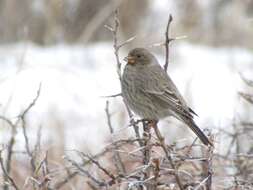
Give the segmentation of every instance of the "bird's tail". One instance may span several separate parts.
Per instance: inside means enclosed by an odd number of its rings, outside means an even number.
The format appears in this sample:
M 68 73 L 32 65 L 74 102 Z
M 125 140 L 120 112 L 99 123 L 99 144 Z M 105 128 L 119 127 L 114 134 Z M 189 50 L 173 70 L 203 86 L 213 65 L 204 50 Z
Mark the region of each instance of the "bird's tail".
M 195 123 L 192 119 L 187 119 L 189 118 L 185 119 L 184 120 L 184 121 L 191 129 L 198 137 L 202 142 L 204 144 L 208 146 L 209 145 L 213 146 L 213 144 L 202 131 Z

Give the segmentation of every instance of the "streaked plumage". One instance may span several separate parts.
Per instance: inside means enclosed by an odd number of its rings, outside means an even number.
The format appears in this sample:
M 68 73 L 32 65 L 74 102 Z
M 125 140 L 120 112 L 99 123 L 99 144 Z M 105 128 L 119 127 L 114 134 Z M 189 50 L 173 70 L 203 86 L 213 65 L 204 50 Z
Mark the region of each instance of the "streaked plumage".
M 135 48 L 129 52 L 127 59 L 128 62 L 124 69 L 122 80 L 122 91 L 123 97 L 130 108 L 134 112 L 138 115 L 145 119 L 154 120 L 158 120 L 165 117 L 169 116 L 173 116 L 187 124 L 200 139 L 205 145 L 211 144 L 208 139 L 195 123 L 193 119 L 193 114 L 196 115 L 194 111 L 188 107 L 185 101 L 181 95 L 171 79 L 159 64 L 156 58 L 147 50 L 143 48 Z

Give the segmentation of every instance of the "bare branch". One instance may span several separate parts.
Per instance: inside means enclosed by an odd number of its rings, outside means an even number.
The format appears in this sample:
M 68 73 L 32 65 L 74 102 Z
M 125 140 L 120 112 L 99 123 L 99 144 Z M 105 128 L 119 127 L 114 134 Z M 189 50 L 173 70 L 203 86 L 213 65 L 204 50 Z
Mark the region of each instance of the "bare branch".
M 158 128 L 157 124 L 156 122 L 153 126 L 155 132 L 157 137 L 160 142 L 160 144 L 164 152 L 166 157 L 170 163 L 171 166 L 174 171 L 175 169 L 175 178 L 178 185 L 180 189 L 180 190 L 184 190 L 184 188 L 180 178 L 178 174 L 177 168 L 176 167 L 166 147 L 166 145 L 164 141 L 164 139 L 161 134 Z
M 11 171 L 11 165 L 13 152 L 14 142 L 15 144 L 15 139 L 17 131 L 17 123 L 14 124 L 13 122 L 8 119 L 3 116 L 0 116 L 0 120 L 1 119 L 7 123 L 11 128 L 11 137 L 7 146 L 7 151 L 6 168 L 6 172 L 8 175 Z M 4 174 L 3 177 L 6 182 L 8 178 L 8 177 L 9 176 L 3 173 Z M 4 185 L 4 190 L 8 190 L 8 186 L 6 185 Z
M 239 92 L 239 95 L 251 104 L 253 104 L 253 94 L 243 93 L 245 92 Z
M 20 118 L 22 122 L 22 123 L 21 127 L 22 125 L 23 134 L 25 141 L 25 145 L 26 151 L 28 155 L 30 158 L 30 162 L 32 169 L 33 173 L 35 171 L 36 167 L 35 163 L 35 159 L 33 153 L 30 148 L 29 139 L 28 137 L 26 127 L 27 129 L 26 122 L 26 116 L 27 114 L 30 110 L 36 103 L 40 95 L 41 89 L 41 84 L 40 84 L 36 94 L 36 96 L 33 100 L 27 107 L 23 112 L 23 113 L 19 115 L 19 119 Z
M 249 86 L 253 87 L 253 80 L 246 79 L 246 77 L 244 77 L 242 73 L 239 73 L 240 76 L 243 81 Z
M 87 158 L 93 163 L 102 171 L 108 176 L 110 177 L 112 181 L 111 184 L 114 184 L 116 181 L 116 177 L 109 171 L 105 168 L 97 161 L 90 156 L 86 154 L 82 153 L 84 152 L 79 152 L 82 157 Z
M 213 153 L 214 147 L 212 146 L 208 146 L 208 151 L 204 150 L 202 151 L 206 151 L 206 155 L 204 156 L 207 158 L 204 162 L 203 160 L 203 166 L 202 164 L 203 170 L 203 177 L 207 180 L 202 180 L 206 182 L 205 184 L 206 190 L 211 190 L 212 188 L 212 183 L 213 167 Z M 214 139 L 213 135 L 210 139 L 210 140 L 213 145 Z
M 121 65 L 122 65 L 119 58 L 119 49 L 124 46 L 131 42 L 132 41 L 137 37 L 135 36 L 134 36 L 119 44 L 118 39 L 118 33 L 120 24 L 118 16 L 119 12 L 118 10 L 115 10 L 114 15 L 114 25 L 113 27 L 108 25 L 104 25 L 104 27 L 110 31 L 112 33 L 113 37 L 113 42 L 114 54 L 116 59 L 117 67 L 117 71 L 118 77 L 121 83 Z
M 170 42 L 174 40 L 175 39 L 173 39 L 169 37 L 169 33 L 170 25 L 173 20 L 173 18 L 171 14 L 170 13 L 166 29 L 165 36 L 165 56 L 166 54 L 165 60 L 164 69 L 167 73 L 167 70 L 169 62 L 169 48 Z
M 116 145 L 114 141 L 112 138 L 113 144 L 112 142 L 113 146 L 113 156 L 115 163 L 115 165 L 119 173 L 126 173 L 126 170 L 124 165 L 122 161 L 122 159 L 118 151 L 116 150 L 118 149 L 117 144 Z M 106 106 L 105 110 L 107 118 L 107 123 L 110 130 L 110 133 L 113 134 L 114 132 L 114 130 L 112 126 L 111 119 L 111 115 L 109 111 L 109 101 L 106 101 Z
M 89 172 L 79 165 L 79 164 L 67 157 L 64 158 L 74 166 L 77 168 L 78 172 L 85 175 L 86 176 L 98 185 L 101 186 L 106 186 L 108 185 L 104 182 L 97 179 L 93 176 L 89 173 L 91 172 Z
M 204 180 L 203 179 L 195 189 L 194 187 L 194 190 L 198 190 L 202 187 L 204 187 L 208 180 L 209 180 L 210 176 L 207 176 Z
M 39 87 L 36 94 L 35 98 L 33 100 L 27 107 L 19 117 L 24 118 L 25 116 L 29 111 L 36 103 L 40 95 L 41 89 L 41 84 L 40 82 Z
M 16 190 L 20 190 L 19 189 L 12 177 L 9 175 L 5 168 L 4 163 L 2 156 L 2 149 L 0 152 L 0 162 L 1 168 L 6 178 Z
M 118 48 L 120 48 L 126 45 L 136 39 L 136 36 L 134 36 L 128 39 L 124 42 L 118 45 Z
M 120 93 L 116 94 L 107 96 L 102 96 L 102 98 L 114 98 L 120 96 L 122 96 L 122 93 Z

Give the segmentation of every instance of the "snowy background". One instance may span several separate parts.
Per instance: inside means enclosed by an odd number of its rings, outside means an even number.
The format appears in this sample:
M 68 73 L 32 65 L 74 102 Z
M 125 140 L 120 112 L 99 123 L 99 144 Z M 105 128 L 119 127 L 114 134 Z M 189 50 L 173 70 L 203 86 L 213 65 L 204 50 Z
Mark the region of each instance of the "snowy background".
M 25 109 L 35 97 L 40 83 L 42 84 L 39 100 L 29 113 L 29 135 L 35 139 L 38 126 L 43 125 L 43 140 L 54 146 L 64 140 L 65 149 L 88 147 L 93 151 L 102 148 L 108 137 L 109 131 L 106 125 L 105 104 L 106 100 L 103 96 L 115 94 L 120 92 L 120 86 L 117 76 L 115 59 L 111 43 L 98 43 L 84 47 L 79 45 L 59 45 L 48 47 L 41 47 L 31 43 L 21 43 L 12 45 L 3 45 L 0 49 L 2 71 L 0 87 L 1 92 L 0 96 L 1 110 L 2 114 L 10 118 L 15 119 L 21 111 Z M 240 48 L 214 48 L 201 45 L 193 45 L 186 43 L 176 42 L 175 46 L 171 46 L 173 55 L 169 67 L 168 72 L 177 85 L 189 104 L 200 116 L 196 119 L 201 128 L 208 128 L 215 133 L 217 128 L 229 129 L 237 114 L 243 117 L 243 107 L 237 92 L 242 91 L 246 88 L 240 76 L 240 72 L 249 77 L 252 76 L 253 56 L 250 51 Z M 113 116 L 113 124 L 118 130 L 127 126 L 128 120 L 120 97 L 111 100 Z M 170 140 L 175 139 L 186 138 L 187 131 L 182 127 L 170 130 L 167 135 Z M 18 145 L 22 148 L 23 138 L 20 133 Z M 163 55 L 156 54 L 162 64 L 164 60 Z M 7 141 L 9 135 L 1 136 L 3 142 Z M 122 51 L 121 57 L 126 56 L 128 52 Z

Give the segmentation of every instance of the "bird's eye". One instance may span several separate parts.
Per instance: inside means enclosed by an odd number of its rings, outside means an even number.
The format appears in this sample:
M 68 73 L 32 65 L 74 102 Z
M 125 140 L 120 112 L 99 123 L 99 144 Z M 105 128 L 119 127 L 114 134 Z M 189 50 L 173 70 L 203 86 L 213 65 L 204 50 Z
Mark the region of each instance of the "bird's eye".
M 141 58 L 141 55 L 137 55 L 137 58 Z

